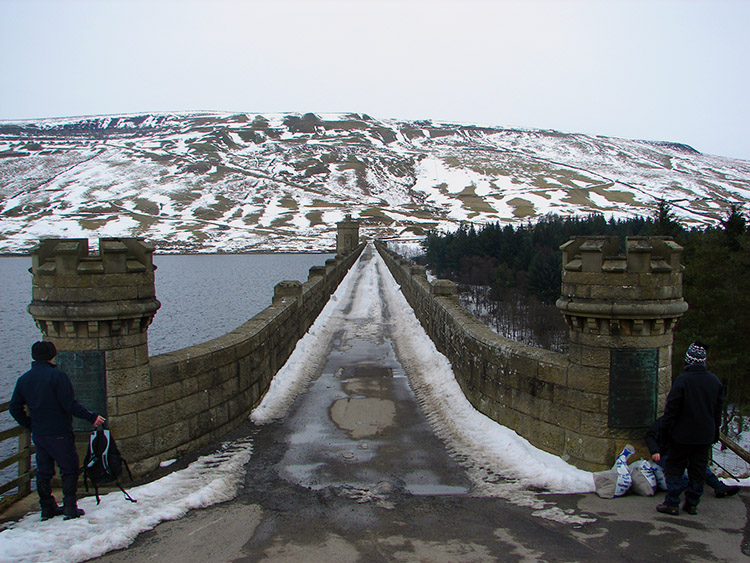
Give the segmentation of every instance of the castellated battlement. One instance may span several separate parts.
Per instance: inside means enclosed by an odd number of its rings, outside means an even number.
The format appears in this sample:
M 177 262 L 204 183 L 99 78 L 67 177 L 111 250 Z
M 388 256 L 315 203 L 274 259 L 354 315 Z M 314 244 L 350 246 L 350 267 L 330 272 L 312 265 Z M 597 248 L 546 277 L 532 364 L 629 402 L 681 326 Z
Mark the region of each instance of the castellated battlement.
M 564 272 L 628 274 L 681 274 L 680 258 L 683 248 L 668 237 L 627 237 L 624 256 L 620 251 L 620 238 L 615 236 L 592 236 L 588 237 L 575 237 L 561 246 Z
M 98 253 L 90 252 L 88 239 L 44 239 L 32 249 L 32 274 L 37 275 L 87 275 L 137 273 L 148 273 L 153 275 L 154 267 L 152 258 L 154 247 L 142 240 L 131 238 L 100 238 Z
M 628 237 L 625 242 L 625 254 L 620 253 L 620 240 L 616 237 L 575 237 L 561 246 L 563 264 L 561 294 L 557 303 L 571 331 L 616 336 L 657 336 L 671 333 L 677 321 L 687 310 L 682 291 L 682 268 L 680 262 L 682 247 L 667 237 Z
M 160 305 L 155 296 L 153 254 L 154 247 L 141 240 L 130 238 L 99 238 L 98 252 L 91 252 L 88 239 L 44 239 L 32 249 L 32 303 L 27 307 L 45 336 L 61 338 L 83 338 L 126 335 L 145 332 Z

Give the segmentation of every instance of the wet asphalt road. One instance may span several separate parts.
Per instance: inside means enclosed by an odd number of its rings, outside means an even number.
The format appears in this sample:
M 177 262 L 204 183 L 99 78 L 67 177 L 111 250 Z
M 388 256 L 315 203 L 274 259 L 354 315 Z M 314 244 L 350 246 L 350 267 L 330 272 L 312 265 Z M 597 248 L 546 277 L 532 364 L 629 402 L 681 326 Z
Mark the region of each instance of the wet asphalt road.
M 667 517 L 653 511 L 660 498 L 628 497 L 605 501 L 593 495 L 543 495 L 544 501 L 591 521 L 577 524 L 553 522 L 533 509 L 500 499 L 475 496 L 470 478 L 433 433 L 414 396 L 389 335 L 389 317 L 400 312 L 389 311 L 383 299 L 378 312 L 367 309 L 362 292 L 381 292 L 380 284 L 372 286 L 361 273 L 379 260 L 370 246 L 354 269 L 355 283 L 333 335 L 325 365 L 306 393 L 299 397 L 284 420 L 264 426 L 245 425 L 233 434 L 237 437 L 252 435 L 254 446 L 244 485 L 234 501 L 192 512 L 179 521 L 165 523 L 139 537 L 130 548 L 101 557 L 100 561 L 282 561 L 327 562 L 352 561 L 654 561 L 742 561 L 748 513 L 743 498 L 716 499 L 706 495 L 698 516 Z

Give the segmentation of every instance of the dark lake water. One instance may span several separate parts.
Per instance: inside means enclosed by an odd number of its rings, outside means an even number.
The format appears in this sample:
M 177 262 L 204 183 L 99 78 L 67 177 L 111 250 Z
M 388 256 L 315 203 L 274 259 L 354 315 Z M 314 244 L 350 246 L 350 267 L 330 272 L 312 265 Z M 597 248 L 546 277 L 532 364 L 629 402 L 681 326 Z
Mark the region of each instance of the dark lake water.
M 271 304 L 274 286 L 280 281 L 287 280 L 305 281 L 312 266 L 323 265 L 333 254 L 248 254 L 244 255 L 156 255 L 156 294 L 162 305 L 149 329 L 149 344 L 150 356 L 183 348 L 218 337 L 242 324 Z M 30 368 L 30 345 L 42 337 L 25 308 L 31 300 L 31 258 L 0 257 L 0 285 L 2 292 L 0 299 L 0 402 L 8 401 L 17 377 Z M 7 427 L 2 420 L 0 427 Z

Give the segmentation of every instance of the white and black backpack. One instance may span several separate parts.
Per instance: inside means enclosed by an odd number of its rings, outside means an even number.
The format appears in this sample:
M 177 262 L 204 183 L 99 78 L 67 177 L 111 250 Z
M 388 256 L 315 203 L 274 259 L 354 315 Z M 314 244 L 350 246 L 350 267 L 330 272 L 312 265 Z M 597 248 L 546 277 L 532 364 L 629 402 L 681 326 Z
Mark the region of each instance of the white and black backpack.
M 91 433 L 88 450 L 85 456 L 83 470 L 85 487 L 88 492 L 88 481 L 92 483 L 98 504 L 100 503 L 98 487 L 114 482 L 124 494 L 126 499 L 132 502 L 137 502 L 125 490 L 120 483 L 119 479 L 122 473 L 122 464 L 126 467 L 131 483 L 133 479 L 126 460 L 122 457 L 109 430 L 99 427 Z

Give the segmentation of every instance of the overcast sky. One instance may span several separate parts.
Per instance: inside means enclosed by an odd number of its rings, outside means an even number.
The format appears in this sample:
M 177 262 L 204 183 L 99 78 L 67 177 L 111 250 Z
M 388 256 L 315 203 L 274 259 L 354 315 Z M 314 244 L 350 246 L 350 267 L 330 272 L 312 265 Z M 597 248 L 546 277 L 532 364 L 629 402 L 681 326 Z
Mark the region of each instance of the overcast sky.
M 552 129 L 633 138 L 684 142 L 703 152 L 750 159 L 750 113 L 747 106 L 750 77 L 750 0 L 620 2 L 615 0 L 386 0 L 372 1 L 271 0 L 147 0 L 0 0 L 0 120 L 102 114 L 204 110 L 260 112 L 363 112 L 377 118 L 432 119 L 438 121 Z

